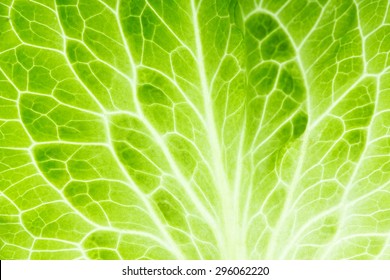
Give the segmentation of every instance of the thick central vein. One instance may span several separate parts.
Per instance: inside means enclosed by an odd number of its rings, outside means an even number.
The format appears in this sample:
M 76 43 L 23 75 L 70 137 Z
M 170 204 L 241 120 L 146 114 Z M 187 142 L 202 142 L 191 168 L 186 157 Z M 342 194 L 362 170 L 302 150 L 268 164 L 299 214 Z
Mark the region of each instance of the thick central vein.
M 212 153 L 212 164 L 213 169 L 215 186 L 219 194 L 221 205 L 222 216 L 220 219 L 222 233 L 218 232 L 215 233 L 220 243 L 221 253 L 224 258 L 234 259 L 237 255 L 234 248 L 237 241 L 236 234 L 237 230 L 236 225 L 238 224 L 235 217 L 238 216 L 234 213 L 233 206 L 233 200 L 230 188 L 226 177 L 219 138 L 215 124 L 212 93 L 208 83 L 208 79 L 206 73 L 206 69 L 200 28 L 199 24 L 198 11 L 194 0 L 191 1 L 192 15 L 192 20 L 193 24 L 196 50 L 196 56 L 198 71 L 200 79 L 201 92 L 203 96 L 206 120 L 208 140 Z

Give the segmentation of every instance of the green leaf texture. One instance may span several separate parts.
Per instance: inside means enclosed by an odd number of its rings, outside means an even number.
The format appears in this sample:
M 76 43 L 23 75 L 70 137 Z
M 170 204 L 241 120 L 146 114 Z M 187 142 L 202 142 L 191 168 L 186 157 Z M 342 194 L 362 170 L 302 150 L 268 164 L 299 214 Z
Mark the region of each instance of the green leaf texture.
M 0 4 L 0 259 L 390 259 L 390 4 L 388 0 L 56 0 L 2 0 Z

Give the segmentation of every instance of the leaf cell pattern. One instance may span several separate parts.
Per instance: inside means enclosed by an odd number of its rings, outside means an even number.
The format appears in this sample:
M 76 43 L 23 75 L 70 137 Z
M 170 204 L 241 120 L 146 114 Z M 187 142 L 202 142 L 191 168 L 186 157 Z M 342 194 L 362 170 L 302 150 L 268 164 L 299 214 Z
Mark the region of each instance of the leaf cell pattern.
M 0 259 L 390 259 L 390 4 L 387 0 L 59 0 L 2 0 L 0 4 Z

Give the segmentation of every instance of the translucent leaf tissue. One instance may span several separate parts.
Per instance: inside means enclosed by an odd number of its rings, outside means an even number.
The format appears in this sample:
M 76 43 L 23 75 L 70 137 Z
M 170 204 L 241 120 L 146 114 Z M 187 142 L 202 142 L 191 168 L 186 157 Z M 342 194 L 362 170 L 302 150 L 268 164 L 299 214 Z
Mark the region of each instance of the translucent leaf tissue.
M 0 259 L 390 259 L 390 4 L 387 0 L 54 0 L 2 0 L 0 4 Z

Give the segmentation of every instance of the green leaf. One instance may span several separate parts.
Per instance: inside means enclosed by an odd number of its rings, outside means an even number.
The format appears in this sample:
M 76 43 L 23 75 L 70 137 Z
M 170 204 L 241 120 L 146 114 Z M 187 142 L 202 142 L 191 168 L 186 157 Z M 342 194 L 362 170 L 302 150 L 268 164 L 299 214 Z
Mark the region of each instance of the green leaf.
M 7 0 L 0 2 L 0 259 L 390 259 L 390 3 L 386 0 L 291 0 L 287 1 L 263 0 L 158 1 L 152 0 Z

